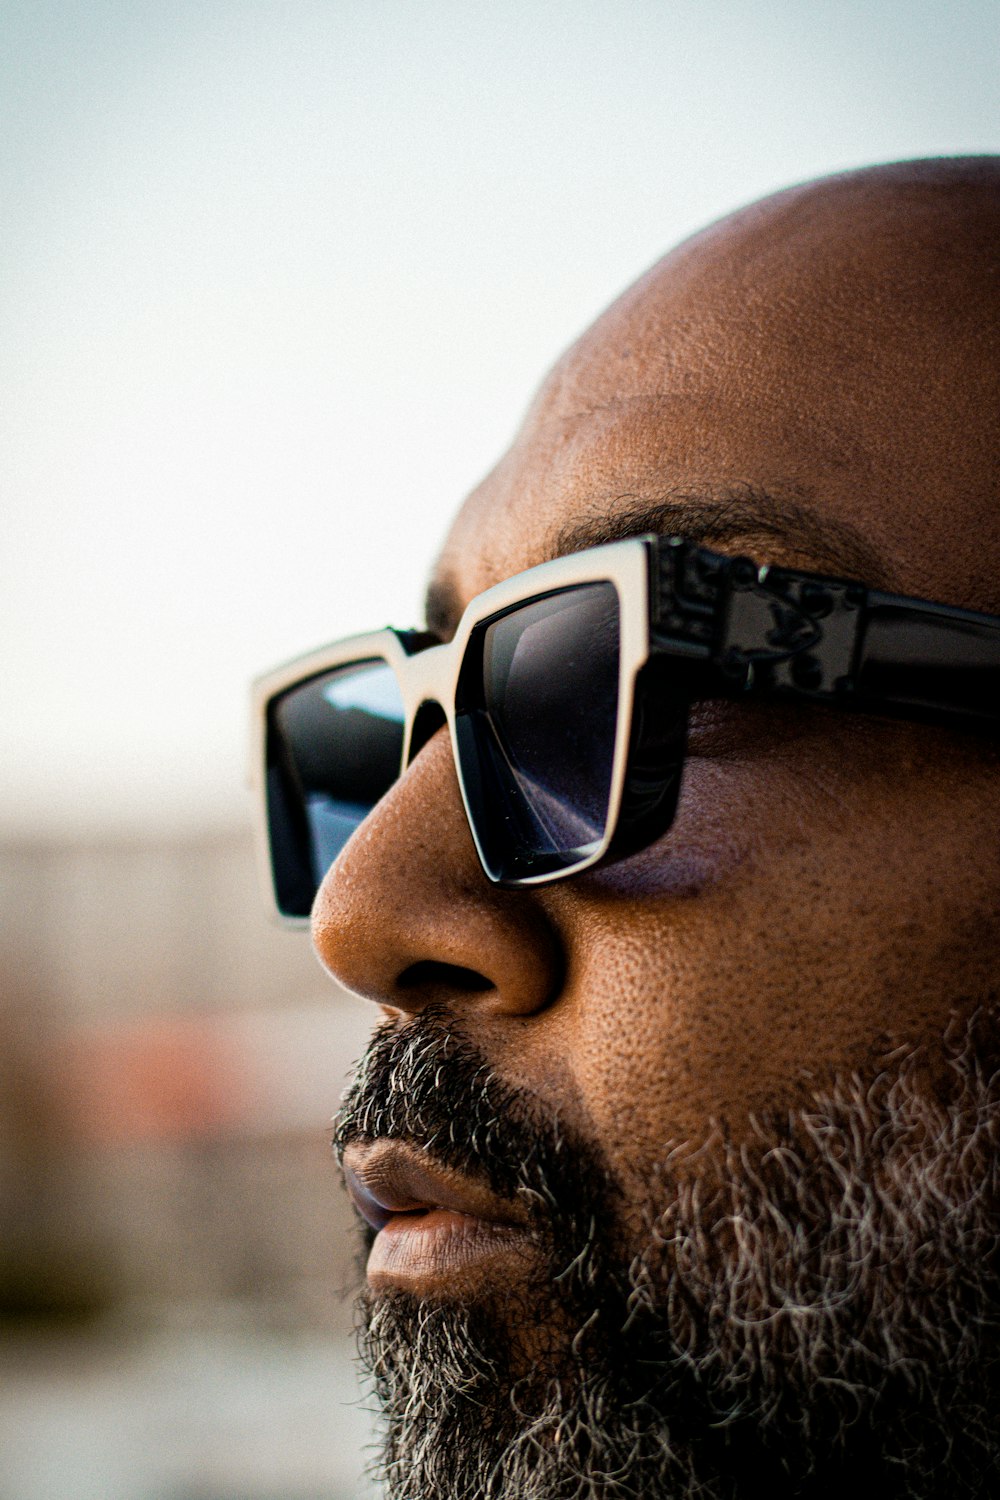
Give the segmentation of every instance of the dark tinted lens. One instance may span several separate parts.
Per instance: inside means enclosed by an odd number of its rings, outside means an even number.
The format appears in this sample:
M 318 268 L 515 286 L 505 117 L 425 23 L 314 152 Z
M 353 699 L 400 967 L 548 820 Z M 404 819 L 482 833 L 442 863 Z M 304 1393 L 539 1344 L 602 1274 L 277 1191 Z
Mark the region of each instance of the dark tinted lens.
M 377 661 L 352 665 L 319 675 L 279 696 L 270 706 L 268 734 L 268 817 L 278 907 L 287 915 L 308 915 L 318 885 L 353 831 L 400 774 L 405 715 L 394 671 L 384 662 Z
M 600 840 L 606 827 L 611 789 L 618 701 L 620 638 L 618 597 L 611 583 L 586 584 L 522 606 L 491 623 L 484 632 L 482 661 L 484 725 L 480 726 L 479 739 L 487 732 L 494 781 L 507 789 L 507 826 L 523 857 L 549 869 Z

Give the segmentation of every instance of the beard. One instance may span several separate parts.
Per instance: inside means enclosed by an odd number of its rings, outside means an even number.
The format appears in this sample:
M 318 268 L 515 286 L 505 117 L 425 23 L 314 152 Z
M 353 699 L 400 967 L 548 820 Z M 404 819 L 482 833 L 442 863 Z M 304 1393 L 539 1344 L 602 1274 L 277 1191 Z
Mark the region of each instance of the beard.
M 746 1495 L 963 1500 L 997 1493 L 998 1483 L 1000 1113 L 994 1018 L 981 1012 L 952 1028 L 932 1053 L 902 1048 L 787 1114 L 752 1121 L 738 1142 L 715 1126 L 702 1143 L 666 1150 L 649 1183 L 642 1235 L 626 1229 L 622 1196 L 597 1149 L 567 1133 L 536 1099 L 502 1084 L 448 1016 L 432 1007 L 411 1023 L 377 1032 L 343 1105 L 334 1144 L 391 1136 L 410 1139 L 444 1164 L 479 1177 L 527 1207 L 544 1272 L 527 1276 L 516 1294 L 485 1291 L 474 1302 L 420 1300 L 400 1292 L 365 1297 L 359 1345 L 386 1423 L 379 1469 L 389 1500 L 733 1500 Z

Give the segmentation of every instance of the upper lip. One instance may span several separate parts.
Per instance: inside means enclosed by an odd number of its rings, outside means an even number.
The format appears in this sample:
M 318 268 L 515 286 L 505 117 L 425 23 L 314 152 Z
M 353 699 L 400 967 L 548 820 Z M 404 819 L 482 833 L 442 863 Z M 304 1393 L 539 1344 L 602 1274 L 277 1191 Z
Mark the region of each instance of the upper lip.
M 498 1224 L 524 1227 L 528 1215 L 517 1201 L 499 1196 L 483 1183 L 437 1163 L 421 1148 L 406 1140 L 385 1138 L 370 1142 L 351 1142 L 343 1152 L 343 1168 L 348 1191 L 357 1209 L 373 1228 L 380 1229 L 396 1214 L 416 1214 L 442 1208 Z

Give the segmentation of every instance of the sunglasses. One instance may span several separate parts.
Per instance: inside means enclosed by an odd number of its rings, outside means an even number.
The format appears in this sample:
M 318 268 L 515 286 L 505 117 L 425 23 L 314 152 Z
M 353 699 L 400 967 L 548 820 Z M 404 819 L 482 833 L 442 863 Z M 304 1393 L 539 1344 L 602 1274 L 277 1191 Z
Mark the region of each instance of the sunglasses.
M 438 729 L 447 725 L 464 808 L 484 873 L 498 885 L 521 887 L 562 879 L 645 848 L 668 830 L 675 812 L 684 764 L 689 706 L 706 698 L 767 697 L 990 731 L 1000 725 L 1000 618 L 872 590 L 862 584 L 721 555 L 681 539 L 647 536 L 596 547 L 529 569 L 473 598 L 449 644 L 425 633 L 386 630 L 341 641 L 280 668 L 254 683 L 253 778 L 257 795 L 259 844 L 277 912 L 293 926 L 305 923 L 324 875 L 354 831 Z

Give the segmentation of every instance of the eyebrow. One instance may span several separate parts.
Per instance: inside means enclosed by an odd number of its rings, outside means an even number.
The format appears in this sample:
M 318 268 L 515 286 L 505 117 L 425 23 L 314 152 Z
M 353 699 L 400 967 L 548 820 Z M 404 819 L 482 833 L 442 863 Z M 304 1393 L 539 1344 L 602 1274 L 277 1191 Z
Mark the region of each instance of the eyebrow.
M 868 538 L 848 523 L 832 518 L 821 518 L 799 502 L 749 485 L 715 495 L 676 493 L 653 502 L 641 497 L 615 496 L 605 512 L 563 529 L 556 535 L 553 556 L 565 555 L 591 546 L 650 533 L 681 536 L 699 545 L 757 544 L 767 551 L 800 557 L 820 571 L 828 571 L 875 586 L 884 586 L 888 572 L 886 560 Z
M 715 494 L 678 492 L 657 499 L 619 494 L 608 496 L 603 509 L 593 516 L 558 530 L 546 552 L 546 560 L 575 553 L 595 546 L 648 534 L 679 535 L 699 545 L 726 547 L 736 542 L 762 553 L 761 561 L 794 561 L 817 570 L 885 589 L 889 571 L 885 558 L 867 536 L 848 523 L 830 517 L 821 518 L 798 501 L 747 485 Z M 447 573 L 432 580 L 426 595 L 427 628 L 445 639 L 454 632 L 464 608 L 455 582 Z
M 450 576 L 445 575 L 433 578 L 426 591 L 424 611 L 427 630 L 443 640 L 449 639 L 453 634 L 463 611 L 461 602 L 456 585 Z

